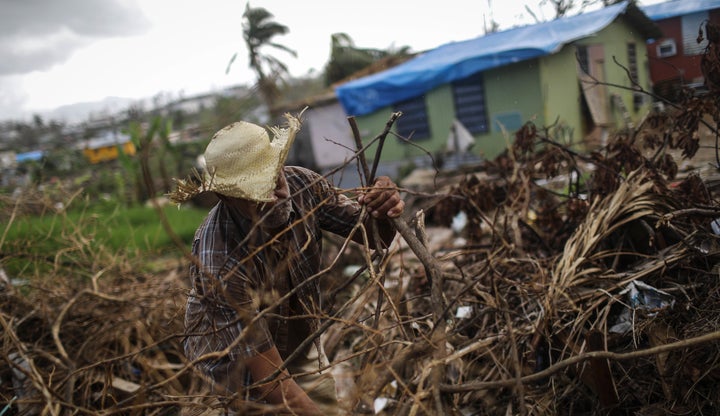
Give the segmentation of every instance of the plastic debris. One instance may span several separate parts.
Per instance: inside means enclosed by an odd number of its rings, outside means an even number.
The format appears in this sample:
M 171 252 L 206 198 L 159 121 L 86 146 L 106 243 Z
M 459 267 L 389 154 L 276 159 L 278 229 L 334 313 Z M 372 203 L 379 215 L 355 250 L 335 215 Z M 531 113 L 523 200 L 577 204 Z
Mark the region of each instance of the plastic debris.
M 612 333 L 625 333 L 631 330 L 633 326 L 633 316 L 636 310 L 642 310 L 646 312 L 647 316 L 654 316 L 660 311 L 674 306 L 675 300 L 673 296 L 668 293 L 653 287 L 639 280 L 636 280 L 629 283 L 625 289 L 619 295 L 625 295 L 627 299 L 627 304 L 629 307 L 624 308 L 617 321 L 608 331 Z
M 473 310 L 473 306 L 459 306 L 457 309 L 455 317 L 461 319 L 465 318 L 469 318 L 472 314 Z
M 374 400 L 373 407 L 373 409 L 376 414 L 380 412 L 387 406 L 389 399 L 385 397 L 379 397 Z
M 714 234 L 716 235 L 720 235 L 720 218 L 715 218 L 711 223 L 711 228 Z
M 455 233 L 460 234 L 466 226 L 468 222 L 467 214 L 463 211 L 461 211 L 456 215 L 454 216 L 452 221 L 451 228 Z

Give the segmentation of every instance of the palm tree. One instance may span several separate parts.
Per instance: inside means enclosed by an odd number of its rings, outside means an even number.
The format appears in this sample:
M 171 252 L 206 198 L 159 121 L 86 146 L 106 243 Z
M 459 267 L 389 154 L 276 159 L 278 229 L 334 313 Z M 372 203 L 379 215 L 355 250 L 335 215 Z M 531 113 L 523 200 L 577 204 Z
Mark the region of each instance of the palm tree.
M 369 67 L 375 63 L 385 59 L 393 57 L 401 58 L 410 56 L 410 48 L 406 46 L 399 48 L 390 48 L 386 50 L 367 48 L 358 48 L 350 36 L 345 33 L 336 33 L 331 36 L 331 54 L 330 59 L 325 67 L 325 82 L 326 86 L 345 79 L 361 70 Z
M 539 2 L 539 6 L 550 5 L 555 14 L 554 20 L 555 19 L 567 16 L 572 12 L 575 13 L 580 13 L 585 9 L 596 4 L 600 4 L 604 7 L 620 2 L 622 0 L 542 0 Z M 537 22 L 541 22 L 541 21 L 530 8 L 527 4 L 525 8 L 535 20 Z M 630 0 L 634 3 L 637 0 Z
M 273 21 L 273 15 L 262 7 L 252 8 L 248 1 L 243 17 L 242 25 L 243 31 L 243 37 L 248 49 L 249 66 L 257 75 L 257 86 L 273 119 L 275 118 L 272 113 L 279 95 L 278 83 L 284 79 L 288 73 L 287 65 L 272 55 L 264 54 L 262 50 L 269 46 L 286 52 L 297 58 L 297 52 L 283 45 L 273 42 L 272 38 L 278 35 L 283 35 L 289 32 L 288 27 Z M 238 53 L 235 53 L 229 63 L 225 73 L 229 72 L 231 66 Z

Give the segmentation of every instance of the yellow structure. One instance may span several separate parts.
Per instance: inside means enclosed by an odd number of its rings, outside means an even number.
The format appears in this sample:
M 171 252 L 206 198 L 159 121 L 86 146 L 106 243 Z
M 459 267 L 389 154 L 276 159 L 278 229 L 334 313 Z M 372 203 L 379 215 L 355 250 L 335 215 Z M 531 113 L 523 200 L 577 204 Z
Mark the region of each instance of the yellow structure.
M 121 150 L 124 154 L 132 156 L 136 154 L 136 148 L 128 136 L 109 133 L 104 136 L 94 138 L 88 141 L 83 150 L 84 156 L 88 159 L 90 163 L 94 164 L 117 159 Z

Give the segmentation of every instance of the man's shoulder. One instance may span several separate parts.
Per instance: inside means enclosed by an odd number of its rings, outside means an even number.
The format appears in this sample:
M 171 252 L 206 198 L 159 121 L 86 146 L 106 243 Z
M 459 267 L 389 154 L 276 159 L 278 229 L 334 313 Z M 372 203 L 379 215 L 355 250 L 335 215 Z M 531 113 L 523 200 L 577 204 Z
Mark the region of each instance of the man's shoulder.
M 222 201 L 219 201 L 209 212 L 197 228 L 194 236 L 195 240 L 200 239 L 202 235 L 207 232 L 208 228 L 212 228 L 217 227 L 218 222 L 222 219 L 220 217 L 223 210 L 221 209 Z
M 299 166 L 286 166 L 284 170 L 289 185 L 297 189 L 302 188 L 308 188 L 315 184 L 320 184 L 325 186 L 329 186 L 329 181 L 319 173 L 307 168 Z
M 301 177 L 305 177 L 314 179 L 318 178 L 322 178 L 322 175 L 310 169 L 304 167 L 298 166 L 285 166 L 284 170 L 286 175 L 291 175 Z

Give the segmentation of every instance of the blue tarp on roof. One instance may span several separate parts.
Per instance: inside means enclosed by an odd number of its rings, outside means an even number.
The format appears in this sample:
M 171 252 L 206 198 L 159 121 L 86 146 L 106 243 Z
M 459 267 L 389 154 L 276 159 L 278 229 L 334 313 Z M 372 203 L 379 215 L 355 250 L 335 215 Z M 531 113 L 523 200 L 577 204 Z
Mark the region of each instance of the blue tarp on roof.
M 388 70 L 342 84 L 336 88 L 336 94 L 348 115 L 365 115 L 392 104 L 421 95 L 435 87 L 465 78 L 475 73 L 517 62 L 558 52 L 565 44 L 594 34 L 606 27 L 627 10 L 628 1 L 623 2 L 594 11 L 552 21 L 507 30 L 464 41 L 448 43 L 431 50 Z
M 720 0 L 674 0 L 667 2 L 651 5 L 641 7 L 641 9 L 651 20 L 660 20 L 683 15 L 706 11 L 708 10 L 720 8 Z

